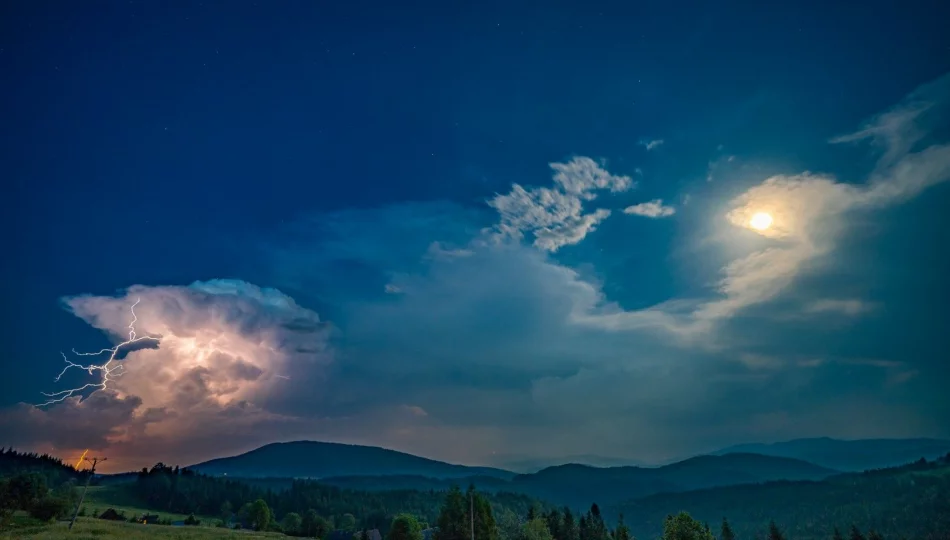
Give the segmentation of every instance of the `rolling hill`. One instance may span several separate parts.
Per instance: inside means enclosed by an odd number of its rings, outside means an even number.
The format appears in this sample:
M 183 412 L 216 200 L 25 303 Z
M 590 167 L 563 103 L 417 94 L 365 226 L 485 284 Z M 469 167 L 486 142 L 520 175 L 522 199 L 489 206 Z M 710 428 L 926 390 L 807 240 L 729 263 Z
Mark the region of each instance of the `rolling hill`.
M 555 503 L 583 509 L 593 503 L 610 504 L 658 493 L 683 491 L 734 484 L 763 482 L 771 480 L 815 480 L 825 478 L 838 472 L 798 460 L 751 454 L 732 454 L 724 456 L 700 456 L 658 468 L 630 467 L 609 467 L 603 468 L 574 464 L 550 467 L 536 473 L 519 475 L 507 481 L 498 478 L 474 477 L 458 478 L 450 480 L 426 478 L 415 476 L 356 476 L 323 478 L 322 482 L 344 488 L 376 491 L 397 489 L 446 490 L 452 483 L 473 484 L 483 491 L 509 491 L 537 497 Z
M 437 478 L 456 478 L 479 476 L 508 479 L 514 476 L 512 472 L 486 467 L 470 467 L 446 463 L 392 450 L 375 447 L 311 441 L 298 441 L 283 443 L 273 443 L 240 455 L 215 459 L 188 467 L 203 474 L 255 478 L 269 477 L 290 478 L 310 478 L 317 479 L 334 476 L 373 476 L 410 475 Z
M 923 438 L 911 439 L 881 439 L 843 440 L 828 438 L 808 438 L 768 444 L 755 443 L 732 446 L 712 453 L 718 455 L 741 452 L 798 459 L 833 469 L 856 472 L 873 469 L 899 466 L 922 458 L 932 460 L 950 453 L 950 440 L 928 439 Z
M 946 458 L 930 463 L 916 463 L 895 468 L 865 472 L 836 475 L 821 481 L 781 481 L 758 484 L 724 486 L 702 490 L 654 495 L 607 508 L 606 515 L 613 520 L 620 512 L 636 538 L 654 538 L 661 533 L 665 515 L 685 511 L 700 521 L 706 521 L 717 530 L 722 518 L 727 517 L 738 538 L 763 538 L 770 520 L 774 520 L 785 533 L 785 537 L 805 540 L 830 538 L 835 526 L 846 535 L 853 523 L 866 532 L 872 528 L 887 538 L 923 538 L 946 539 L 950 530 L 950 459 Z

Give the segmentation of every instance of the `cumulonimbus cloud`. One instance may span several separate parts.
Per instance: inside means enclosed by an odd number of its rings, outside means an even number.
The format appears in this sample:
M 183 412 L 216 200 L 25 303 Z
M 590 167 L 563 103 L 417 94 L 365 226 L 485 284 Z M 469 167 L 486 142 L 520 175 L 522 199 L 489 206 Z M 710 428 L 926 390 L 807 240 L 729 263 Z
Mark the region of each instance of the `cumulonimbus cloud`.
M 277 290 L 261 288 L 239 280 L 215 280 L 184 286 L 133 286 L 117 296 L 79 296 L 63 299 L 67 307 L 76 315 L 119 342 L 126 340 L 135 302 L 135 333 L 155 337 L 158 347 L 134 349 L 121 357 L 121 374 L 107 383 L 107 387 L 83 399 L 78 395 L 42 408 L 26 405 L 2 412 L 3 431 L 17 434 L 19 441 L 33 446 L 47 444 L 62 448 L 69 444 L 96 449 L 135 447 L 141 451 L 144 441 L 181 445 L 219 430 L 258 430 L 262 424 L 280 425 L 299 421 L 280 413 L 275 406 L 283 393 L 294 392 L 294 376 L 304 373 L 309 383 L 334 360 L 328 342 L 332 328 L 313 312 Z M 64 386 L 80 386 L 100 374 L 68 369 L 54 391 Z M 320 392 L 319 386 L 307 391 Z

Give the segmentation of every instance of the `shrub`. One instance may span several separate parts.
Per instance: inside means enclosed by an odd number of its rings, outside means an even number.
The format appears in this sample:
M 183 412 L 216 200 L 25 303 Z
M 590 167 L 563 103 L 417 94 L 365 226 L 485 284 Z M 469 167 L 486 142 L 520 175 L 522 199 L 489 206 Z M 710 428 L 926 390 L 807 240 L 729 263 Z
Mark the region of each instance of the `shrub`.
M 64 515 L 68 512 L 69 504 L 67 500 L 57 497 L 48 496 L 41 498 L 32 504 L 28 512 L 30 516 L 41 521 L 47 522 Z

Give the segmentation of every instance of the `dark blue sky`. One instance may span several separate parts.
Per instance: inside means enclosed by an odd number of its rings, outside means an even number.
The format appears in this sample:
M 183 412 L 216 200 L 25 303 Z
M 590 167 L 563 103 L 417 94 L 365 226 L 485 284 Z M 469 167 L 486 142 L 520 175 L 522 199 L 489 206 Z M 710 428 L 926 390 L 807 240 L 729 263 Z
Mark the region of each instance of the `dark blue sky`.
M 381 444 L 449 460 L 503 464 L 503 456 L 597 454 L 657 460 L 739 442 L 801 436 L 950 436 L 950 406 L 933 381 L 946 371 L 946 301 L 950 297 L 944 149 L 949 127 L 942 100 L 950 65 L 949 10 L 937 2 L 804 3 L 520 2 L 421 2 L 400 6 L 376 2 L 19 2 L 0 7 L 2 224 L 8 237 L 3 271 L 2 421 L 13 444 L 68 449 L 86 445 L 48 432 L 110 410 L 115 424 L 93 443 L 122 455 L 146 439 L 165 462 L 236 451 L 272 440 L 307 437 Z M 101 348 L 109 343 L 100 330 L 123 331 L 114 310 L 64 308 L 63 297 L 93 294 L 134 301 L 125 289 L 138 284 L 153 303 L 147 331 L 167 337 L 160 349 L 129 354 L 156 386 L 146 397 L 135 375 L 91 400 L 31 409 L 62 367 L 59 350 Z M 301 313 L 281 311 L 255 287 L 273 287 L 330 326 L 316 351 L 262 359 L 247 350 L 215 350 L 259 369 L 249 376 L 174 346 L 176 336 L 197 335 L 209 312 L 215 331 L 258 336 L 281 352 L 296 339 L 282 334 Z M 258 437 L 201 438 L 184 426 L 174 436 L 145 410 L 209 422 L 237 403 L 250 403 L 268 426 Z M 583 181 L 599 174 L 610 182 L 572 192 L 552 176 L 555 163 L 574 164 L 565 175 Z M 747 212 L 774 213 L 775 226 L 757 235 L 746 226 Z M 672 215 L 644 216 L 630 209 L 659 198 Z M 184 367 L 164 373 L 150 354 L 175 354 Z M 188 379 L 198 388 L 186 399 L 173 391 Z M 620 434 L 656 431 L 652 442 Z M 241 391 L 223 391 L 236 376 Z

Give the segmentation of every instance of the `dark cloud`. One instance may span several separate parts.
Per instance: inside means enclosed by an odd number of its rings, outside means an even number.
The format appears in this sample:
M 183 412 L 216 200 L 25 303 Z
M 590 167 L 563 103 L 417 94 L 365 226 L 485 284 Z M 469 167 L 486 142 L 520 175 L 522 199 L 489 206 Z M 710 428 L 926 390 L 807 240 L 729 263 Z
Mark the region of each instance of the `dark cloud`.
M 50 409 L 42 409 L 26 404 L 20 404 L 10 408 L 0 410 L 0 433 L 3 433 L 4 443 L 28 448 L 50 446 L 58 448 L 80 449 L 108 447 L 114 438 L 122 436 L 135 419 L 134 412 L 143 404 L 140 398 L 133 396 L 121 398 L 111 392 L 98 392 L 84 400 L 70 398 Z M 151 413 L 141 421 L 148 421 L 155 417 L 155 413 Z

